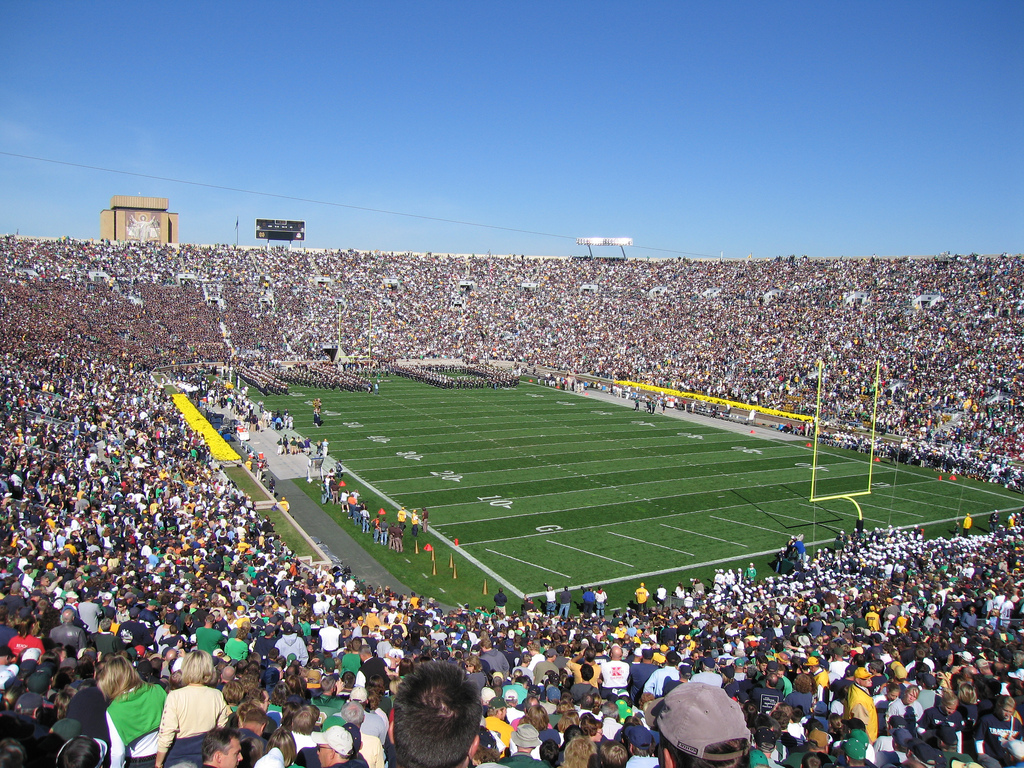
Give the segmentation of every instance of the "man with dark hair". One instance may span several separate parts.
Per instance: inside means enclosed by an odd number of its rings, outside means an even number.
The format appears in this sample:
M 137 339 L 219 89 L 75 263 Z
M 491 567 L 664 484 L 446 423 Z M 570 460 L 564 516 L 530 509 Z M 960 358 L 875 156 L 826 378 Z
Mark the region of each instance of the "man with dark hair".
M 225 727 L 218 727 L 210 730 L 203 739 L 202 746 L 203 765 L 212 768 L 237 768 L 241 758 L 241 744 L 238 730 Z
M 482 708 L 478 690 L 461 669 L 443 662 L 427 662 L 417 666 L 415 671 L 404 678 L 398 689 L 394 703 L 394 719 L 390 728 L 390 736 L 395 747 L 397 768 L 466 768 L 479 742 L 479 730 Z
M 749 765 L 750 737 L 741 707 L 720 688 L 701 683 L 688 682 L 674 688 L 655 709 L 656 727 L 660 734 L 658 754 L 660 768 L 745 768 Z

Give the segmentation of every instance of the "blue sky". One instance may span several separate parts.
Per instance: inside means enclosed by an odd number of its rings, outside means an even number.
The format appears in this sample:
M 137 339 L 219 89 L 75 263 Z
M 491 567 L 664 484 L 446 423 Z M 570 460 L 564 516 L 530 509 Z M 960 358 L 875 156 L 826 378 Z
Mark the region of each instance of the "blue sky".
M 1024 252 L 1024 2 L 1005 2 L 405 3 L 15 3 L 0 3 L 5 42 L 0 51 L 0 215 L 0 232 L 97 238 L 100 212 L 115 193 L 168 197 L 185 242 L 234 242 L 237 216 L 241 243 L 253 244 L 256 217 L 305 219 L 310 247 L 560 255 L 580 252 L 575 236 L 633 237 L 632 255 L 879 255 Z M 309 200 L 304 202 L 48 163 L 12 154 Z M 413 214 L 400 217 L 357 207 Z M 509 228 L 468 226 L 439 219 Z

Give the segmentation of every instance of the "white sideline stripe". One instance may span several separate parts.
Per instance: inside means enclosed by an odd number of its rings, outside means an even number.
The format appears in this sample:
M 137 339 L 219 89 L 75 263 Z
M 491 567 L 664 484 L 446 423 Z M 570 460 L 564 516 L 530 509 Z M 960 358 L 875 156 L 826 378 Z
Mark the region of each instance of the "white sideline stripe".
M 694 557 L 695 555 L 686 551 L 659 544 L 654 543 L 646 540 L 633 537 L 611 531 L 608 531 L 610 535 L 616 536 L 638 542 L 642 543 L 648 546 L 660 548 L 675 552 L 689 556 Z
M 680 528 L 662 523 L 660 525 L 668 528 L 693 535 L 701 536 L 726 543 L 733 544 L 744 548 L 748 548 L 746 545 L 717 537 Z
M 620 561 L 588 551 L 550 540 L 545 540 L 547 543 L 563 547 L 581 553 L 613 562 L 628 567 L 633 567 L 632 564 Z
M 521 598 L 525 596 L 524 592 L 515 587 L 507 578 L 502 576 L 460 547 L 456 547 L 453 542 L 439 532 L 433 527 L 432 532 L 435 537 L 454 551 L 457 551 L 470 562 L 497 581 L 504 584 L 512 593 Z M 355 480 L 371 490 L 397 509 L 402 506 L 351 470 L 346 466 L 345 471 Z
M 486 549 L 486 551 L 499 556 L 504 557 L 522 564 L 536 568 L 568 579 L 570 576 L 554 570 L 546 568 L 512 556 L 507 554 L 490 549 Z
M 710 518 L 736 525 L 736 524 L 786 536 L 789 537 L 789 534 L 784 531 L 738 521 L 711 515 Z

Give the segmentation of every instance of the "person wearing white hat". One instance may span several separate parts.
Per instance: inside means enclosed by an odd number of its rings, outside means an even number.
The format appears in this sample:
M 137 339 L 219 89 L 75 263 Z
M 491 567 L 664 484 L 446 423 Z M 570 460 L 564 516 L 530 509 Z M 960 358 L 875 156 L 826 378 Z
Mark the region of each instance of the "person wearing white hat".
M 352 737 L 346 728 L 342 726 L 331 726 L 326 731 L 310 734 L 317 746 L 317 755 L 323 768 L 345 763 L 355 756 L 356 751 Z

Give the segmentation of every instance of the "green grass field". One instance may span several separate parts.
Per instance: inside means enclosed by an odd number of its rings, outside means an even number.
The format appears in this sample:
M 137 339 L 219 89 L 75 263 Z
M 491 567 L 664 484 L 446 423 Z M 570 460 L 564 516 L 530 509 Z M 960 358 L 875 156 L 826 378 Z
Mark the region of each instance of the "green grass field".
M 603 583 L 614 606 L 624 605 L 641 580 L 652 588 L 708 575 L 716 567 L 738 567 L 754 561 L 761 575 L 768 573 L 768 561 L 794 534 L 803 533 L 808 543 L 831 544 L 838 530 L 853 531 L 857 513 L 850 500 L 809 503 L 812 453 L 806 441 L 749 429 L 724 430 L 721 422 L 700 417 L 690 420 L 636 412 L 617 403 L 525 383 L 516 390 L 442 390 L 401 379 L 382 380 L 379 395 L 311 390 L 263 399 L 269 408 L 288 408 L 296 417 L 296 428 L 316 439 L 328 437 L 333 455 L 368 488 L 371 507 L 379 501 L 394 520 L 394 504 L 430 510 L 430 535 L 419 538 L 437 547 L 438 574 L 447 570 L 451 545 L 457 540 L 461 583 L 446 581 L 440 600 L 489 604 L 481 595 L 482 579 L 488 578 L 492 595 L 497 581 L 519 592 L 538 593 L 546 581 L 556 587 Z M 925 526 L 928 535 L 948 535 L 968 510 L 977 517 L 976 531 L 985 532 L 988 512 L 1020 508 L 1021 497 L 997 486 L 960 479 L 951 483 L 933 470 L 875 462 L 871 495 L 858 498 L 867 526 Z M 818 496 L 865 490 L 868 486 L 868 456 L 839 450 L 819 449 Z M 442 576 L 429 577 L 430 562 L 408 556 L 413 544 L 407 535 L 406 557 L 395 556 L 360 534 L 360 542 L 410 587 L 429 594 Z M 315 431 L 308 401 L 318 396 L 323 400 L 325 427 Z

